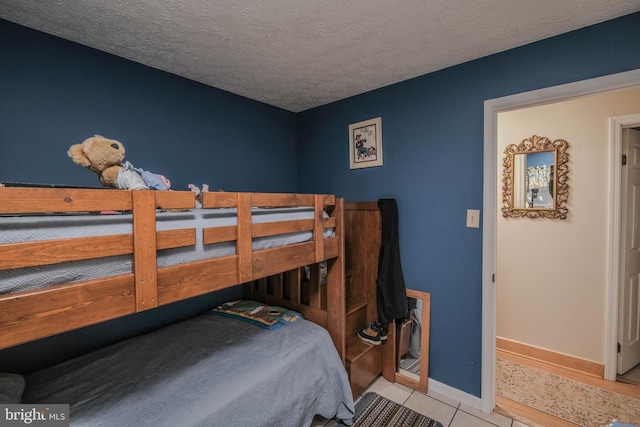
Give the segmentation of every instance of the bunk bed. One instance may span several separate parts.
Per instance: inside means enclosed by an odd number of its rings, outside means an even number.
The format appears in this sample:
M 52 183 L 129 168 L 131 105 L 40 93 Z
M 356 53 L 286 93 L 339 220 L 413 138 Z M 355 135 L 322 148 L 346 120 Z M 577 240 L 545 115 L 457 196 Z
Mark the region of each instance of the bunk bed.
M 202 194 L 201 208 L 196 209 L 194 193 L 179 191 L 134 191 L 97 189 L 0 187 L 0 349 L 9 347 L 241 284 L 250 298 L 262 295 L 262 301 L 301 313 L 305 320 L 270 332 L 239 324 L 237 320 L 206 314 L 170 327 L 170 332 L 156 330 L 139 345 L 136 338 L 99 351 L 107 360 L 128 359 L 127 354 L 146 354 L 133 364 L 151 376 L 158 366 L 167 367 L 169 379 L 153 380 L 172 384 L 158 395 L 171 392 L 177 380 L 185 397 L 188 381 L 174 379 L 183 366 L 198 365 L 202 360 L 184 360 L 185 365 L 166 361 L 178 348 L 149 356 L 150 349 L 196 333 L 196 339 L 186 344 L 198 359 L 205 353 L 214 353 L 223 358 L 208 363 L 221 368 L 199 388 L 215 390 L 201 405 L 217 413 L 191 411 L 205 417 L 182 424 L 204 425 L 206 417 L 224 417 L 266 390 L 252 384 L 238 395 L 238 403 L 228 402 L 229 390 L 238 388 L 220 381 L 236 358 L 222 351 L 221 341 L 236 345 L 245 337 L 250 348 L 260 342 L 289 350 L 274 358 L 259 357 L 247 349 L 243 350 L 268 367 L 245 359 L 244 366 L 263 366 L 259 371 L 271 370 L 284 380 L 281 385 L 268 377 L 257 382 L 282 390 L 289 388 L 299 397 L 283 394 L 276 412 L 291 415 L 303 411 L 296 422 L 308 423 L 313 413 L 331 417 L 337 415 L 347 420 L 354 410 L 345 369 L 345 321 L 343 200 L 329 195 L 210 192 Z M 95 389 L 98 385 L 80 380 L 99 372 L 107 372 L 112 362 L 96 362 L 97 354 L 91 354 L 32 375 L 33 384 L 42 384 L 43 390 L 30 389 L 28 376 L 25 396 L 34 401 L 64 396 L 70 399 L 87 393 L 67 395 L 68 384 L 79 384 L 72 390 Z M 109 405 L 102 398 L 111 394 L 103 385 L 90 408 L 71 404 L 71 415 L 83 413 L 90 418 L 110 413 Z M 307 365 L 295 365 L 301 361 L 316 360 L 316 373 L 301 381 L 308 390 L 292 387 L 291 377 L 283 373 L 315 371 Z M 332 395 L 334 400 L 310 407 L 300 403 L 320 400 L 318 395 Z M 326 267 L 326 280 L 310 280 L 305 271 L 318 272 Z M 309 355 L 326 353 L 326 342 L 334 344 L 323 361 Z M 195 370 L 187 378 L 202 378 L 202 370 Z M 267 424 L 276 420 L 275 415 L 262 409 L 255 413 L 273 415 Z M 304 342 L 315 341 L 311 349 L 301 350 Z M 136 384 L 129 392 L 146 394 Z M 72 272 L 72 277 L 60 276 L 59 271 Z M 213 330 L 211 341 L 201 335 Z M 292 364 L 281 367 L 275 360 Z M 218 331 L 227 331 L 227 335 L 217 337 Z M 245 384 L 250 377 L 239 375 Z M 57 229 L 73 232 L 57 234 Z

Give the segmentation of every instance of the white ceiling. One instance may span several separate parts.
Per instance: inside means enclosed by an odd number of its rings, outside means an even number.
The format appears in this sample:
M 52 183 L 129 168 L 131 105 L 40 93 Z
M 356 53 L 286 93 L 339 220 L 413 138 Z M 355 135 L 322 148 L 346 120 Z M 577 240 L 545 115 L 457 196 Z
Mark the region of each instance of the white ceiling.
M 17 23 L 287 110 L 298 112 L 421 75 L 640 10 L 640 0 L 250 0 L 1 0 L 0 18 Z

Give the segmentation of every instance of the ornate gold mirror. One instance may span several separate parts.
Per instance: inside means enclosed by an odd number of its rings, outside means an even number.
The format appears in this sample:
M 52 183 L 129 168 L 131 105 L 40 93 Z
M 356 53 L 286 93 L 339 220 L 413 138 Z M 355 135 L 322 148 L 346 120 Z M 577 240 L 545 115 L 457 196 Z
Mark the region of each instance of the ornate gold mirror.
M 530 138 L 524 139 L 519 145 L 511 144 L 505 148 L 503 164 L 503 204 L 502 211 L 503 217 L 517 217 L 566 219 L 568 211 L 566 204 L 568 197 L 568 145 L 567 141 L 560 139 L 552 141 L 548 138 L 534 135 Z

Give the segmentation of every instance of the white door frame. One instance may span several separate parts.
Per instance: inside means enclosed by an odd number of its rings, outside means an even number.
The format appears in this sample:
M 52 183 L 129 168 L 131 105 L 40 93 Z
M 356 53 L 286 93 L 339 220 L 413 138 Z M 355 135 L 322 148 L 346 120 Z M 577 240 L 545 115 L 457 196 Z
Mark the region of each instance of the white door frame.
M 621 166 L 622 144 L 622 129 L 640 125 L 640 113 L 622 116 L 612 117 L 609 121 L 610 184 L 609 207 L 609 237 L 608 241 L 609 257 L 608 262 L 609 266 L 606 299 L 605 339 L 604 362 L 604 379 L 615 381 L 617 376 L 617 355 L 619 303 L 620 279 L 620 261 L 621 205 Z
M 497 134 L 497 116 L 499 112 L 560 101 L 603 92 L 630 88 L 640 85 L 640 69 L 620 73 L 503 97 L 484 101 L 484 133 L 483 218 L 482 281 L 482 355 L 481 410 L 486 413 L 492 412 L 495 406 L 496 327 L 496 291 L 494 282 L 497 263 L 496 256 L 496 232 L 498 199 L 497 188 L 498 179 Z M 607 295 L 607 304 L 606 331 L 610 334 L 612 319 L 610 313 L 613 302 L 609 300 L 613 295 Z M 608 281 L 612 279 L 611 258 L 608 262 Z M 602 346 L 609 346 L 609 341 Z M 615 309 L 617 314 L 617 299 Z

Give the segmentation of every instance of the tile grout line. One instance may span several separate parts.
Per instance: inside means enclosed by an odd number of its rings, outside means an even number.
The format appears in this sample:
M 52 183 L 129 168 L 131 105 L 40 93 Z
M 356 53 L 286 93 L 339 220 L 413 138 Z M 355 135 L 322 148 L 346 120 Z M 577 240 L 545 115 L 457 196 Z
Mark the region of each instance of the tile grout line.
M 453 415 L 447 427 L 451 427 L 452 424 L 459 409 L 459 405 L 458 407 L 456 407 Z
M 411 397 L 415 391 L 416 390 L 411 390 L 411 391 L 408 396 L 401 405 L 406 406 L 406 404 Z
M 489 425 L 499 427 L 499 425 L 493 422 L 484 419 L 462 409 L 462 405 L 463 404 L 459 403 L 458 404 L 451 420 L 448 427 L 450 427 L 458 412 L 461 412 L 465 414 L 473 417 Z M 510 423 L 509 422 L 509 427 L 513 427 L 514 419 L 509 419 Z

